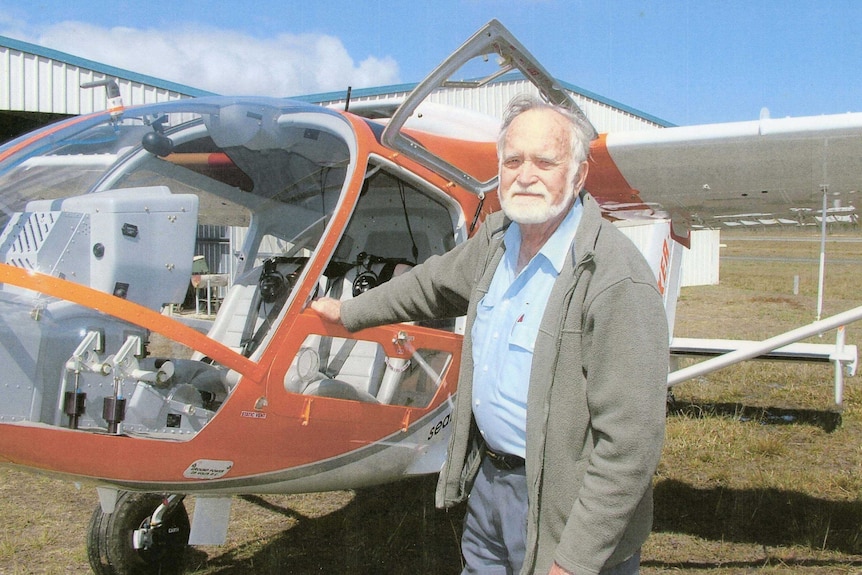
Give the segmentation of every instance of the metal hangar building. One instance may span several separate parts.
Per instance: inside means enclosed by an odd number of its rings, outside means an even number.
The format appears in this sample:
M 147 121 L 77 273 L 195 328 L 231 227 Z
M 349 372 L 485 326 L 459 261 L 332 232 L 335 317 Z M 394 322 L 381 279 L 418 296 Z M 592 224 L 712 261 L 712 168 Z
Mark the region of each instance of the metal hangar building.
M 0 35 L 0 144 L 39 127 L 67 117 L 101 111 L 108 108 L 107 90 L 102 86 L 82 87 L 90 84 L 113 80 L 117 83 L 124 106 L 130 106 L 178 99 L 216 95 L 211 92 L 122 69 Z M 599 132 L 660 129 L 673 124 L 565 82 L 559 82 L 579 104 Z M 518 74 L 506 74 L 479 89 L 448 88 L 437 92 L 430 97 L 434 102 L 453 105 L 499 117 L 509 100 L 517 94 L 537 90 Z M 417 84 L 400 84 L 388 86 L 350 90 L 350 102 L 390 101 L 407 96 Z M 683 278 L 683 284 L 718 283 L 717 238 L 701 244 L 708 247 L 706 256 L 693 259 L 708 262 L 706 278 L 691 279 Z M 346 85 L 344 91 L 292 96 L 296 99 L 310 103 L 344 108 L 349 90 Z M 684 276 L 693 266 L 684 266 Z M 207 257 L 217 262 L 217 256 Z M 683 259 L 691 260 L 688 253 Z
M 66 117 L 100 111 L 107 108 L 106 90 L 102 86 L 89 88 L 81 86 L 111 79 L 116 81 L 125 106 L 210 95 L 214 93 L 122 69 L 0 35 L 0 143 L 38 127 Z M 667 122 L 562 81 L 562 86 L 571 93 L 600 132 L 624 130 L 653 129 L 670 126 Z M 441 91 L 432 97 L 438 102 L 456 105 L 499 117 L 506 103 L 516 94 L 533 89 L 530 83 L 516 75 L 506 75 L 477 91 L 454 88 Z M 374 88 L 352 90 L 351 102 L 385 100 L 406 96 L 416 84 L 401 84 Z M 348 89 L 345 85 L 345 91 L 297 96 L 298 100 L 325 105 L 344 105 Z
M 116 81 L 125 106 L 212 95 L 207 91 L 122 69 L 0 35 L 0 144 L 39 127 L 67 117 L 105 110 L 108 106 L 107 91 L 101 86 L 87 88 L 81 86 L 109 80 Z M 658 129 L 673 126 L 668 122 L 565 82 L 560 82 L 579 104 L 599 132 Z M 479 89 L 448 88 L 437 92 L 430 97 L 435 102 L 457 106 L 499 117 L 509 100 L 517 94 L 537 90 L 518 74 L 506 74 Z M 692 250 L 685 250 L 683 269 L 683 285 L 713 284 L 718 282 L 718 232 L 713 230 L 698 233 L 708 233 L 713 235 L 692 243 Z M 406 97 L 417 84 L 400 84 L 388 86 L 350 90 L 350 102 L 383 102 Z M 347 101 L 348 89 L 346 85 L 345 91 L 293 96 L 298 100 L 342 109 Z M 221 245 L 223 238 L 201 238 L 201 244 Z M 219 261 L 216 253 L 207 256 L 207 260 Z

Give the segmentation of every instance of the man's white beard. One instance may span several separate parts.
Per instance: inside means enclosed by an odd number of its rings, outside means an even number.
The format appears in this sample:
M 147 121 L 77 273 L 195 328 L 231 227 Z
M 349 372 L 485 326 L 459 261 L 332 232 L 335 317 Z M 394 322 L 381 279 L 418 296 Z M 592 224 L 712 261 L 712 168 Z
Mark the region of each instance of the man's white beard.
M 520 224 L 542 224 L 559 216 L 570 207 L 572 194 L 555 205 L 551 203 L 551 199 L 547 191 L 527 189 L 528 193 L 541 195 L 541 200 L 535 196 L 528 198 L 511 194 L 505 199 L 503 193 L 498 193 L 502 209 L 508 218 Z

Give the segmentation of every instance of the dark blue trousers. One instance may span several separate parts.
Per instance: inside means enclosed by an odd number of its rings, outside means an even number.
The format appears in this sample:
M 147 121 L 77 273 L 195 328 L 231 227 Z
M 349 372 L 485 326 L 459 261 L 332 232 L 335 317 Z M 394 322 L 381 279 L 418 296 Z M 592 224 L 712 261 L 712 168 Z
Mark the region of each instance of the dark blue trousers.
M 470 494 L 462 538 L 462 552 L 466 563 L 461 575 L 519 575 L 525 557 L 525 546 L 528 505 L 525 468 L 509 471 L 496 469 L 486 456 Z M 635 575 L 639 574 L 640 556 L 639 551 L 621 564 L 601 570 L 602 575 Z

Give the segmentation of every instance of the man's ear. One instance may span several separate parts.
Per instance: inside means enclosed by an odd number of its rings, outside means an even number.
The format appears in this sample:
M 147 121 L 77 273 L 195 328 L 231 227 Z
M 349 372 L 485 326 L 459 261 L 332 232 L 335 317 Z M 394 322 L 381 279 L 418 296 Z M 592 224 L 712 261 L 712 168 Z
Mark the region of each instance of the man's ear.
M 584 187 L 587 176 L 589 169 L 589 163 L 585 160 L 579 164 L 578 168 L 578 172 L 575 178 L 575 185 L 574 189 L 580 192 Z

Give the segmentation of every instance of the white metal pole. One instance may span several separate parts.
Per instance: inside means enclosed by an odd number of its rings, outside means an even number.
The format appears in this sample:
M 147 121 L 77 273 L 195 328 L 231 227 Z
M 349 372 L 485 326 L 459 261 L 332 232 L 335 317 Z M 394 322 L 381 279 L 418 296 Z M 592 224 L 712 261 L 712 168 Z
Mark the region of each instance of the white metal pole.
M 831 317 L 810 324 L 744 347 L 672 372 L 668 378 L 668 388 L 693 378 L 698 377 L 746 360 L 752 359 L 789 344 L 862 319 L 862 305 Z
M 843 366 L 840 359 L 835 359 L 835 373 L 834 377 L 835 391 L 834 399 L 837 406 L 842 406 L 843 400 L 843 391 L 844 387 L 843 372 Z M 844 349 L 845 341 L 845 326 L 838 327 L 836 338 L 836 357 L 840 357 L 840 356 Z
M 818 290 L 817 309 L 816 320 L 820 320 L 822 316 L 823 297 L 825 273 L 825 258 L 826 236 L 827 199 L 828 195 L 828 185 L 821 185 L 821 189 L 823 196 L 822 212 L 821 233 L 820 260 L 819 267 Z

